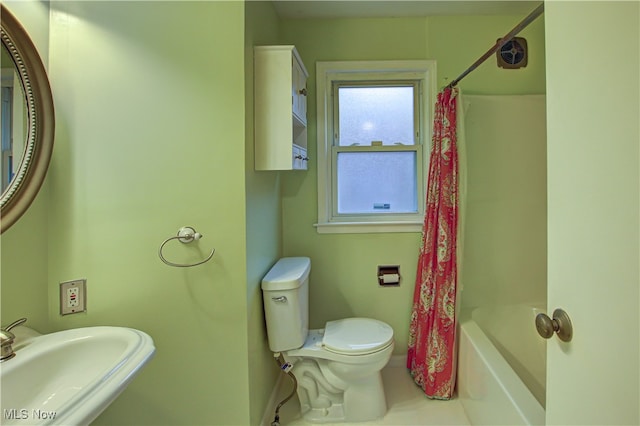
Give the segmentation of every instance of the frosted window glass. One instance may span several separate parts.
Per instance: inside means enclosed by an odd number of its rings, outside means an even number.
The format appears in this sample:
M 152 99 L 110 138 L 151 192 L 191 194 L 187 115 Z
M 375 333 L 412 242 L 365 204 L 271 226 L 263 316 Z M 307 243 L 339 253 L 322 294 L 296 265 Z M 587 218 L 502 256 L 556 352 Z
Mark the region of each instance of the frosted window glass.
M 337 208 L 339 214 L 366 213 L 414 213 L 418 211 L 417 205 L 416 170 L 416 152 L 412 151 L 405 152 L 337 152 Z
M 370 146 L 372 141 L 382 141 L 384 145 L 392 145 L 399 142 L 405 145 L 414 145 L 414 87 L 410 86 L 403 87 L 338 87 L 339 140 L 339 145 L 346 146 L 357 144 L 364 146 Z

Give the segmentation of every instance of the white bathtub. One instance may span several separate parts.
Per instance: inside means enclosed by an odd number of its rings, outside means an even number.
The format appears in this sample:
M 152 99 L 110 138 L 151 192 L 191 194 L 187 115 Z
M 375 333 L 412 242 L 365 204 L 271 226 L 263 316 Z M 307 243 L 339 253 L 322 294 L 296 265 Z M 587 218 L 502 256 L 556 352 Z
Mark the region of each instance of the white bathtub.
M 500 424 L 517 425 L 542 425 L 545 421 L 545 413 L 543 405 L 545 399 L 546 341 L 538 336 L 534 324 L 535 315 L 540 312 L 539 308 L 522 305 L 500 307 L 478 308 L 471 312 L 463 312 L 460 323 L 458 369 L 458 395 L 468 417 L 473 425 L 496 425 Z

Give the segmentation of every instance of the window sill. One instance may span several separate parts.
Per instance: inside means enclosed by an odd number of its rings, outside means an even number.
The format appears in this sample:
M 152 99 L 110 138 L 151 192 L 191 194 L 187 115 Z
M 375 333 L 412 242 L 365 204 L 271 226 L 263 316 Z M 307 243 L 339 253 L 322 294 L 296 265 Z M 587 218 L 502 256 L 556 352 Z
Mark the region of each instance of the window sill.
M 422 232 L 423 222 L 328 222 L 313 224 L 319 234 L 328 234 L 365 233 L 409 233 Z

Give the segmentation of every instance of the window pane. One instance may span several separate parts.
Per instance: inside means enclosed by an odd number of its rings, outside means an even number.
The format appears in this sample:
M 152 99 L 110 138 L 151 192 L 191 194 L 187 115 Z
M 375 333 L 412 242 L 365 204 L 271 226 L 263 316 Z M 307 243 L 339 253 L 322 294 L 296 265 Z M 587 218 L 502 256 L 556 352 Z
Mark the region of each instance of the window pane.
M 417 204 L 416 151 L 404 151 L 402 152 L 337 152 L 337 205 L 338 214 L 368 213 L 414 213 L 418 211 Z
M 384 145 L 392 145 L 396 143 L 401 143 L 405 145 L 414 145 L 414 86 L 396 87 L 338 87 L 339 145 L 346 146 L 357 144 L 370 147 L 372 141 L 382 141 Z

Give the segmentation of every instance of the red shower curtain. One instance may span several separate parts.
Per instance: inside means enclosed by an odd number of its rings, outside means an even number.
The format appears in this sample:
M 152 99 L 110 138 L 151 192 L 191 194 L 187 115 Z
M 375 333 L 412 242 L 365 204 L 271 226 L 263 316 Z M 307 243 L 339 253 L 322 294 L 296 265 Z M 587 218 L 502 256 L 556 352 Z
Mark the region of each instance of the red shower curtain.
M 407 365 L 415 382 L 421 387 L 429 398 L 440 399 L 451 399 L 455 385 L 456 327 L 455 309 L 457 280 L 456 252 L 458 217 L 458 159 L 456 127 L 456 109 L 458 97 L 458 89 L 445 88 L 438 96 L 436 107 L 426 197 L 426 208 L 422 236 L 422 245 L 420 249 L 410 326 Z

